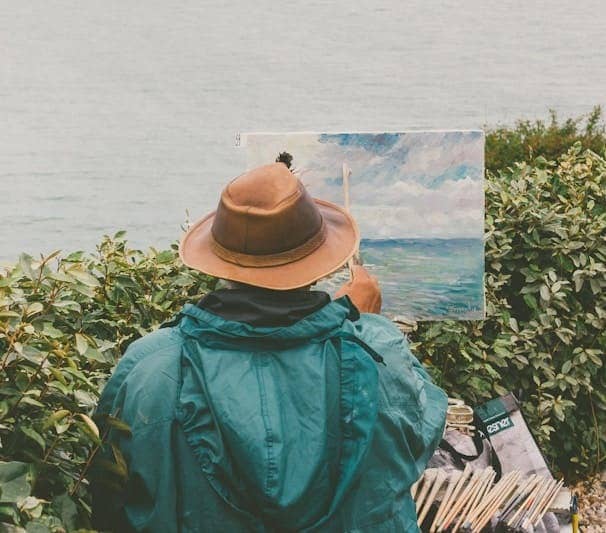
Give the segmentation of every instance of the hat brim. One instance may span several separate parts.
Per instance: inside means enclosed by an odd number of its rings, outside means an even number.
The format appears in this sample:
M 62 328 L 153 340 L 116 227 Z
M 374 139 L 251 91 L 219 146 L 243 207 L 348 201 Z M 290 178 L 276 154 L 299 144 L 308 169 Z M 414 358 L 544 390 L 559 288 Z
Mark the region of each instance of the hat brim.
M 314 198 L 326 226 L 326 239 L 318 248 L 308 255 L 293 262 L 277 266 L 261 267 L 245 267 L 227 261 L 217 256 L 213 251 L 211 229 L 215 216 L 214 212 L 195 223 L 182 237 L 179 248 L 179 254 L 184 264 L 192 268 L 212 276 L 264 288 L 279 290 L 288 290 L 308 286 L 340 269 L 355 253 L 359 246 L 360 235 L 354 219 L 344 210 L 335 204 Z

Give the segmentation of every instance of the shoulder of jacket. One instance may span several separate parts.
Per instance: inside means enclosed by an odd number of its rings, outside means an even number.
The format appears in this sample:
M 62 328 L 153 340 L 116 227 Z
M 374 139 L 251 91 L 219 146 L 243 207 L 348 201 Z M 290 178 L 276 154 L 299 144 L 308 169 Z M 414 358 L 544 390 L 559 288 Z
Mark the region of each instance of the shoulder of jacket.
M 156 365 L 158 361 L 171 359 L 177 362 L 183 341 L 183 338 L 176 327 L 167 327 L 153 331 L 131 343 L 118 363 L 104 389 L 98 404 L 98 412 L 110 412 L 111 406 L 123 385 L 140 366 L 150 369 Z M 146 365 L 139 365 L 145 360 Z M 167 358 L 170 354 L 174 357 Z
M 383 316 L 375 314 L 366 313 L 361 315 L 359 319 L 352 323 L 357 335 L 366 340 L 372 346 L 375 344 L 404 346 L 408 350 L 408 342 L 406 338 L 396 325 L 390 320 Z
M 408 340 L 395 324 L 385 317 L 372 314 L 362 314 L 360 319 L 353 323 L 357 335 L 384 358 L 385 365 L 378 365 L 380 380 L 387 396 L 400 403 L 414 401 L 414 397 L 417 393 L 420 383 L 414 368 L 416 360 L 410 349 Z
M 127 349 L 122 359 L 131 358 L 136 359 L 151 353 L 157 353 L 165 350 L 183 342 L 183 338 L 178 329 L 174 327 L 167 327 L 165 328 L 160 328 L 149 333 L 131 343 Z
M 177 328 L 171 327 L 167 327 L 158 329 L 142 337 L 130 345 L 126 351 L 116 370 L 120 370 L 125 378 L 137 369 L 143 361 L 145 361 L 144 368 L 151 368 L 159 364 L 162 365 L 162 360 L 169 361 L 175 361 L 180 352 L 184 339 Z

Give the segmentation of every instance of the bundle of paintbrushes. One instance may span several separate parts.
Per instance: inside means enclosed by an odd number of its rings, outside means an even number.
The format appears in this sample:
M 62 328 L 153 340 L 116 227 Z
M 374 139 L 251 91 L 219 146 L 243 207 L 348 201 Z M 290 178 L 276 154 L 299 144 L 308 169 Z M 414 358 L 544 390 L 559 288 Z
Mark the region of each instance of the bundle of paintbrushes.
M 500 530 L 515 532 L 531 532 L 541 520 L 550 507 L 562 487 L 562 481 L 558 482 L 552 478 L 537 476 L 523 477 L 519 471 L 513 471 L 503 475 L 499 481 L 495 483 L 495 471 L 490 467 L 483 470 L 472 470 L 468 464 L 463 471 L 448 471 L 440 469 L 428 469 L 411 490 L 417 509 L 419 527 L 432 533 L 449 531 L 453 533 L 457 531 L 478 533 L 488 527 L 498 525 Z

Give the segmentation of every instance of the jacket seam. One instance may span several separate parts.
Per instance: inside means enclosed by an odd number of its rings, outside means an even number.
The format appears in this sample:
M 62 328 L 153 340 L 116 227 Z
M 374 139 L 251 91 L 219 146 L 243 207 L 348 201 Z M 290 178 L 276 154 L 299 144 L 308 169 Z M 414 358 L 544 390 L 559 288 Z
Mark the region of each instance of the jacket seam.
M 258 364 L 256 366 L 256 372 L 260 390 L 261 412 L 266 436 L 267 452 L 267 472 L 265 482 L 265 492 L 269 494 L 270 488 L 274 481 L 273 476 L 275 467 L 275 463 L 273 451 L 273 434 L 269 420 L 267 406 L 267 395 L 263 376 Z

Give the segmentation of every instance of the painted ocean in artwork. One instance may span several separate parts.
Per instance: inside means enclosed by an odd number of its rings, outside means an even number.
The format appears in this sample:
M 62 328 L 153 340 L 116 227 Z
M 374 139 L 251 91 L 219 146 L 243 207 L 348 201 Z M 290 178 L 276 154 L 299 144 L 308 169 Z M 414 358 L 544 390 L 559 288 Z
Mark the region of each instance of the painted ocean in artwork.
M 482 317 L 484 305 L 483 294 L 483 239 L 383 239 L 379 240 L 362 240 L 361 245 L 361 254 L 363 262 L 367 269 L 380 280 L 383 299 L 383 312 L 392 317 L 400 316 L 422 320 L 431 320 L 451 318 L 474 320 Z M 344 269 L 327 280 L 320 283 L 318 288 L 333 293 L 349 278 L 348 270 Z
M 349 195 L 350 209 L 361 230 L 361 256 L 364 264 L 379 280 L 383 295 L 383 311 L 386 315 L 418 320 L 471 320 L 484 318 L 484 249 L 483 242 L 484 220 L 484 136 L 482 131 L 411 131 L 395 133 L 268 133 L 246 134 L 244 140 L 249 168 L 273 162 L 280 153 L 286 152 L 292 157 L 291 168 L 301 179 L 313 196 L 344 205 L 346 188 Z M 332 292 L 347 280 L 349 272 L 345 269 L 319 284 L 319 288 Z

